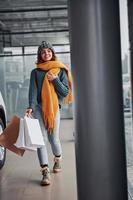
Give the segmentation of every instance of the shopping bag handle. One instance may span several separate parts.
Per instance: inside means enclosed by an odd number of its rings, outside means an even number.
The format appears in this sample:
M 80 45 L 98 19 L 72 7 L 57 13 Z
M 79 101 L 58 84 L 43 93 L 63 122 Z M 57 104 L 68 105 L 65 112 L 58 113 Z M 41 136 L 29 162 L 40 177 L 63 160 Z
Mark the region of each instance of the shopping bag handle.
M 34 118 L 31 114 L 31 116 L 24 115 L 24 119 L 27 118 L 33 119 Z

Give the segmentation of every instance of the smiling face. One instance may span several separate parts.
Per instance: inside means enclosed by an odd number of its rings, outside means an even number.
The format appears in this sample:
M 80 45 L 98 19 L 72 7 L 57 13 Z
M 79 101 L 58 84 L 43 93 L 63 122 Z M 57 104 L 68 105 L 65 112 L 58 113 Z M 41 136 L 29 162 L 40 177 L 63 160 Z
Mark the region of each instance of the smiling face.
M 41 52 L 41 57 L 44 62 L 49 61 L 52 59 L 53 55 L 52 51 L 50 51 L 52 50 L 48 48 L 44 48 Z

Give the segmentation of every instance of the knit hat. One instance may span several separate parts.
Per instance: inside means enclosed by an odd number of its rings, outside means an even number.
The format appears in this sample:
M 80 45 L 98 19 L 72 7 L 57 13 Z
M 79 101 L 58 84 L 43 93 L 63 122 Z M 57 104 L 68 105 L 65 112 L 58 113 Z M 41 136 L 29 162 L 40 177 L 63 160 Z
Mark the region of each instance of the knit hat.
M 55 51 L 53 47 L 49 42 L 44 41 L 43 40 L 41 44 L 38 48 L 38 54 L 43 50 L 41 49 L 48 48 L 54 52 L 55 54 Z

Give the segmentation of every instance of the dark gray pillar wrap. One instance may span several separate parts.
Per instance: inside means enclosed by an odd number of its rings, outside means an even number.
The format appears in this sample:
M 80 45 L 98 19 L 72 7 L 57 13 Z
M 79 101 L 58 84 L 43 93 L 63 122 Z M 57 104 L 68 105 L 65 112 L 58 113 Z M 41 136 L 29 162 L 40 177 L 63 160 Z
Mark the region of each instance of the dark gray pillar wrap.
M 110 1 L 104 0 L 70 0 L 68 4 L 69 8 L 70 36 L 72 69 L 74 82 L 75 106 L 76 136 L 76 163 L 77 175 L 78 197 L 79 200 L 127 200 L 127 183 L 125 149 L 124 126 L 123 111 L 122 88 L 122 78 L 120 44 L 119 5 L 119 0 L 114 0 Z
M 130 56 L 131 70 L 131 89 L 132 93 L 131 91 L 132 101 L 132 115 L 133 113 L 133 2 L 132 0 L 128 0 L 128 13 L 129 27 L 129 34 L 130 48 Z

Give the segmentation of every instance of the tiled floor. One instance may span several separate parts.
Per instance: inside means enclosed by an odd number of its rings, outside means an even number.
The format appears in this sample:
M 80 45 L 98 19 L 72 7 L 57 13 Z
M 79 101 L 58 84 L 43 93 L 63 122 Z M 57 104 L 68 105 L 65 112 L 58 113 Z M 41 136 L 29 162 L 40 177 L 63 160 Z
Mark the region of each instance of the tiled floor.
M 73 120 L 61 120 L 61 137 L 63 152 L 63 160 L 62 164 L 63 170 L 60 174 L 53 174 L 51 170 L 52 181 L 50 186 L 45 187 L 41 187 L 40 185 L 41 176 L 40 169 L 37 157 L 36 152 L 26 152 L 22 158 L 18 156 L 11 152 L 7 151 L 7 156 L 5 165 L 1 171 L 0 169 L 0 200 L 38 200 L 77 200 L 76 179 L 75 163 L 74 140 L 73 134 L 74 130 L 74 125 Z M 133 199 L 133 145 L 131 125 L 132 121 L 130 114 L 126 114 L 125 117 L 126 148 L 127 154 L 127 162 L 128 182 L 129 196 L 129 200 Z M 49 155 L 50 167 L 52 170 L 53 162 L 53 157 L 51 151 L 50 146 L 48 146 L 49 151 Z
M 126 150 L 127 164 L 127 168 L 128 184 L 128 190 L 129 200 L 133 200 L 133 140 L 132 125 L 132 116 L 130 112 L 128 114 L 128 112 L 124 114 L 125 118 L 125 132 L 126 146 Z
M 40 185 L 41 176 L 40 169 L 37 157 L 36 152 L 26 152 L 22 158 L 18 156 L 13 153 L 8 151 L 5 165 L 0 172 L 0 200 L 11 200 L 9 199 L 16 200 L 77 200 L 76 183 L 75 160 L 74 144 L 73 131 L 73 120 L 68 120 L 62 120 L 61 125 L 61 137 L 63 152 L 63 160 L 62 164 L 63 170 L 60 174 L 54 174 L 51 172 L 52 181 L 50 186 L 45 187 L 41 187 Z M 49 148 L 49 156 L 51 170 L 53 165 L 53 159 L 50 147 Z

